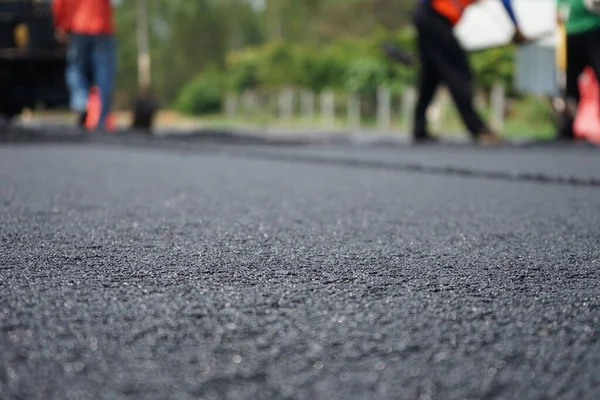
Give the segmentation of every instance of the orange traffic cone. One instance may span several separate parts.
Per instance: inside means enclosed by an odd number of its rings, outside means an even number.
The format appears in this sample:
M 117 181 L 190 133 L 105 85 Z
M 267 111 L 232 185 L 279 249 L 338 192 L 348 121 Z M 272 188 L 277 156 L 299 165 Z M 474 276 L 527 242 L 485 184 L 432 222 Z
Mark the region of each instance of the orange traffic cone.
M 91 130 L 95 130 L 98 126 L 101 114 L 102 107 L 102 103 L 100 93 L 100 87 L 94 86 L 90 88 L 87 105 L 87 114 L 85 124 L 86 129 Z
M 600 144 L 600 87 L 594 72 L 591 68 L 586 68 L 579 81 L 580 96 L 580 100 L 573 128 L 576 136 L 593 143 Z

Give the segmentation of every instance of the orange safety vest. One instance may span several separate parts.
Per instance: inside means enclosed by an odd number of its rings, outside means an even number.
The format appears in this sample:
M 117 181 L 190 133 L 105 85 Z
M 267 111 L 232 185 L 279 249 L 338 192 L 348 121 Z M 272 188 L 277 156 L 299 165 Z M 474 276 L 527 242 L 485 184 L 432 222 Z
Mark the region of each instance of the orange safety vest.
M 55 27 L 63 31 L 81 34 L 97 35 L 98 34 L 113 34 L 115 29 L 113 11 L 110 0 L 53 0 L 52 7 Z
M 431 7 L 435 10 L 440 14 L 444 16 L 454 25 L 458 23 L 464 12 L 467 7 L 480 0 L 431 0 Z

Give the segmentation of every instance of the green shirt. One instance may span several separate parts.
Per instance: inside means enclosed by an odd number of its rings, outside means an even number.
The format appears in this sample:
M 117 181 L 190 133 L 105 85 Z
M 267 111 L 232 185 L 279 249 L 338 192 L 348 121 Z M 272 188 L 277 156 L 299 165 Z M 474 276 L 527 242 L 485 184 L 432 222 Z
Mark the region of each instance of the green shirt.
M 573 34 L 580 33 L 596 29 L 600 29 L 600 14 L 596 14 L 588 10 L 585 6 L 583 0 L 557 0 L 558 4 L 558 10 L 564 17 L 567 34 Z

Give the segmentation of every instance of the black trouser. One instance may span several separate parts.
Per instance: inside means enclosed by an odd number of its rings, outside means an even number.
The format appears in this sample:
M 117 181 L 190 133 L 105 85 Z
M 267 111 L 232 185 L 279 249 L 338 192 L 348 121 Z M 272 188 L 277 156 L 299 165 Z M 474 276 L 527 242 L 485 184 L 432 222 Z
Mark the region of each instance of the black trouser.
M 475 110 L 473 104 L 473 94 L 472 75 L 467 56 L 453 32 L 451 22 L 431 8 L 429 4 L 418 3 L 414 17 L 414 21 L 418 35 L 418 47 L 421 66 L 419 88 L 419 98 L 415 113 L 414 136 L 423 136 L 427 134 L 426 112 L 434 97 L 436 90 L 441 83 L 445 83 L 451 93 L 458 110 L 471 135 L 476 136 L 488 128 Z
M 567 35 L 567 56 L 566 79 L 566 92 L 567 102 L 578 104 L 580 99 L 579 86 L 579 78 L 584 69 L 588 66 L 591 66 L 600 82 L 600 28 L 583 33 L 571 34 Z M 573 125 L 575 116 L 573 112 L 569 112 L 568 106 L 560 130 L 559 135 L 566 138 L 574 138 Z

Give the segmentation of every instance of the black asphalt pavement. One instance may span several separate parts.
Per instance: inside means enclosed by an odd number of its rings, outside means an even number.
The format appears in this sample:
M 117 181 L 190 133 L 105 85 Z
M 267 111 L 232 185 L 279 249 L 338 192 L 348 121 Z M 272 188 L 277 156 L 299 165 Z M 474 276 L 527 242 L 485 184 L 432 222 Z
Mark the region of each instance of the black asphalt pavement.
M 0 156 L 0 399 L 600 399 L 600 148 L 546 145 L 496 149 L 447 145 L 422 147 L 333 144 L 277 146 L 213 140 L 153 140 L 140 137 L 20 143 L 4 139 Z

